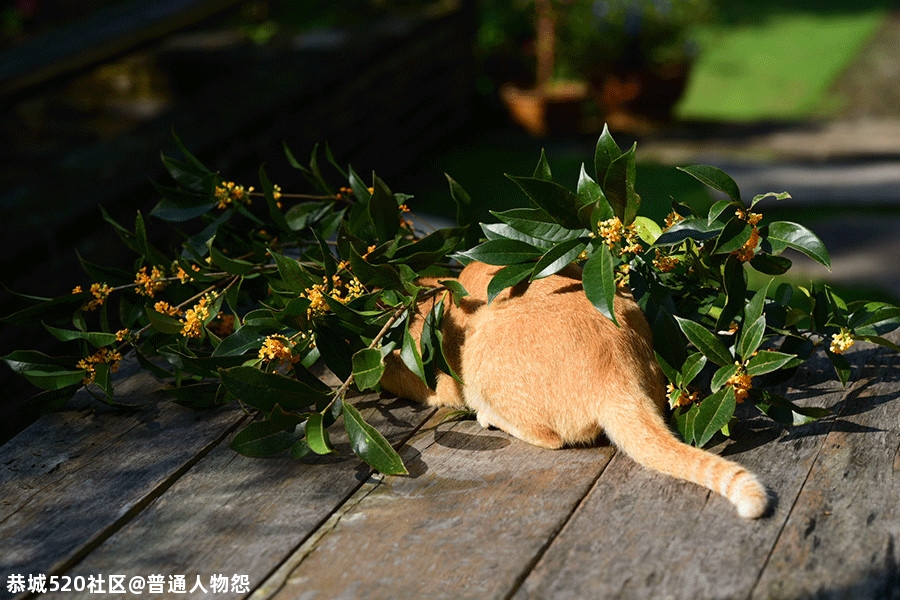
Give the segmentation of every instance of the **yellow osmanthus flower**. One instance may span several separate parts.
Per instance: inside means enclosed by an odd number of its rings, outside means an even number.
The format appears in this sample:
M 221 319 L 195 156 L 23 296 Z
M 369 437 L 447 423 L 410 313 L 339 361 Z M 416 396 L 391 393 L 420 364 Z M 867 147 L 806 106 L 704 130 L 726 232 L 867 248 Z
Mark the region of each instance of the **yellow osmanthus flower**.
M 755 256 L 755 250 L 759 243 L 760 239 L 759 231 L 756 226 L 753 225 L 749 239 L 738 249 L 730 253 L 741 262 L 746 262 L 753 259 Z
M 852 338 L 849 330 L 845 328 L 841 328 L 840 332 L 832 335 L 832 339 L 830 345 L 830 351 L 835 354 L 841 354 L 850 348 L 855 344 L 855 340 Z
M 96 375 L 96 365 L 101 364 L 109 364 L 111 372 L 117 372 L 119 363 L 122 359 L 121 355 L 118 351 L 105 348 L 100 348 L 92 355 L 78 361 L 75 367 L 86 371 L 86 375 L 82 382 L 85 386 L 94 382 Z
M 758 213 L 754 213 L 744 209 L 739 208 L 735 211 L 735 215 L 739 219 L 746 222 L 752 226 L 756 226 L 762 219 L 762 215 Z
M 310 305 L 307 310 L 308 318 L 318 318 L 330 311 L 326 298 L 328 297 L 343 303 L 347 303 L 363 295 L 366 290 L 358 279 L 354 277 L 345 285 L 339 275 L 333 275 L 330 290 L 327 277 L 323 277 L 323 283 L 314 285 L 299 296 L 310 300 Z
M 198 302 L 184 313 L 182 335 L 188 338 L 197 338 L 201 337 L 203 324 L 210 317 L 210 306 L 216 298 L 215 294 L 209 293 L 200 298 Z
M 81 286 L 79 284 L 72 289 L 72 294 L 79 294 L 83 292 L 83 290 Z
M 130 333 L 130 331 L 127 327 L 116 332 L 116 340 L 120 342 L 123 341 Z
M 639 244 L 637 232 L 633 224 L 625 226 L 617 216 L 607 220 L 598 222 L 597 226 L 599 236 L 606 242 L 608 249 L 613 250 L 619 242 L 624 242 L 618 255 L 631 254 L 639 254 L 643 252 L 643 247 Z
M 669 400 L 669 403 L 672 408 L 686 407 L 699 401 L 699 392 L 695 391 L 689 393 L 685 390 L 679 390 L 673 386 L 670 382 L 667 386 L 667 396 Z
M 675 270 L 680 261 L 677 257 L 663 255 L 659 249 L 655 249 L 655 257 L 653 261 L 654 266 L 662 273 L 666 273 Z
M 147 267 L 143 267 L 136 273 L 134 281 L 136 285 L 135 292 L 141 295 L 153 298 L 157 292 L 161 291 L 165 288 L 164 273 L 157 266 L 153 266 L 149 275 L 147 272 Z
M 177 277 L 182 284 L 187 283 L 193 280 L 193 276 L 186 272 L 182 266 L 175 264 L 174 263 L 173 268 L 175 277 Z M 191 266 L 196 268 L 196 264 Z M 199 268 L 196 269 L 199 270 Z
M 90 288 L 90 292 L 94 297 L 82 306 L 82 310 L 91 311 L 96 309 L 103 305 L 112 290 L 106 283 L 93 283 Z M 73 289 L 73 293 L 82 293 L 79 285 L 76 292 Z
M 737 363 L 739 368 L 737 372 L 728 379 L 725 384 L 734 388 L 736 402 L 741 403 L 746 399 L 752 386 L 752 378 L 741 364 Z
M 249 195 L 255 189 L 252 187 L 246 188 L 231 181 L 227 181 L 216 187 L 214 193 L 214 198 L 218 201 L 217 208 L 221 210 L 226 208 L 233 203 L 238 203 L 247 205 L 251 204 L 251 199 Z
M 669 213 L 666 217 L 664 221 L 664 230 L 670 228 L 676 224 L 684 220 L 682 216 L 677 213 L 673 211 Z
M 177 307 L 171 305 L 167 302 L 163 301 L 159 301 L 154 304 L 154 310 L 159 313 L 174 317 L 183 314 L 183 311 Z
M 260 359 L 270 361 L 282 361 L 294 363 L 301 357 L 293 355 L 293 351 L 294 343 L 286 337 L 279 335 L 274 335 L 266 337 L 259 351 L 258 356 Z

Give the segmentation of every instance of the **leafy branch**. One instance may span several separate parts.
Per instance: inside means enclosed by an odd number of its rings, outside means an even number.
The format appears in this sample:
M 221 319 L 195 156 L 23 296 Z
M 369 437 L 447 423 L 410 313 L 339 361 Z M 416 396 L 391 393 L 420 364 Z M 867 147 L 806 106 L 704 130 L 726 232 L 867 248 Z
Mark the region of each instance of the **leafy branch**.
M 686 441 L 702 446 L 718 431 L 728 431 L 738 403 L 748 402 L 776 421 L 790 426 L 823 416 L 826 411 L 801 407 L 774 393 L 771 386 L 785 380 L 822 346 L 841 382 L 847 383 L 851 368 L 842 353 L 860 340 L 900 349 L 883 336 L 900 325 L 900 308 L 882 302 L 846 302 L 829 286 L 800 286 L 780 278 L 792 266 L 784 251 L 794 249 L 829 267 L 828 251 L 814 233 L 798 223 L 767 220 L 756 206 L 788 197 L 786 193 L 762 194 L 745 203 L 734 180 L 714 166 L 692 166 L 681 169 L 717 192 L 721 199 L 701 205 L 674 201 L 663 224 L 644 216 L 635 184 L 635 145 L 623 151 L 605 129 L 598 141 L 590 168 L 583 166 L 573 191 L 556 182 L 543 152 L 531 177 L 509 176 L 527 198 L 527 206 L 493 214 L 497 222 L 480 224 L 480 235 L 469 229 L 472 200 L 456 181 L 447 177 L 461 226 L 423 231 L 414 226 L 409 209 L 414 197 L 394 192 L 374 173 L 368 180 L 336 163 L 329 149 L 314 148 L 308 163 L 301 165 L 286 147 L 287 160 L 298 172 L 297 190 L 286 194 L 259 169 L 259 190 L 232 182 L 207 168 L 176 139 L 179 157 L 162 157 L 173 183 L 156 185 L 161 197 L 146 218 L 139 212 L 131 228 L 102 215 L 136 257 L 129 271 L 81 261 L 89 282 L 58 298 L 21 297 L 24 308 L 2 319 L 7 323 L 38 328 L 54 336 L 69 353 L 60 357 L 19 349 L 2 358 L 10 367 L 44 391 L 35 398 L 47 408 L 61 407 L 80 387 L 115 405 L 114 372 L 127 352 L 164 382 L 175 402 L 200 409 L 237 401 L 255 418 L 233 438 L 232 448 L 251 457 L 287 452 L 296 457 L 332 453 L 331 428 L 341 419 L 354 452 L 381 473 L 406 473 L 403 462 L 386 438 L 365 421 L 348 399 L 348 391 L 378 391 L 388 353 L 395 352 L 410 371 L 434 388 L 439 371 L 457 377 L 444 354 L 441 326 L 446 293 L 457 303 L 465 291 L 451 279 L 461 265 L 473 260 L 502 266 L 487 288 L 489 301 L 509 286 L 552 275 L 574 264 L 581 266 L 584 293 L 597 310 L 613 320 L 616 295 L 633 294 L 652 326 L 659 364 L 666 376 L 674 423 Z M 427 299 L 433 299 L 419 341 L 410 333 L 410 323 Z M 150 242 L 148 225 L 169 230 L 170 246 L 162 250 Z M 342 382 L 333 390 L 312 373 L 323 366 Z

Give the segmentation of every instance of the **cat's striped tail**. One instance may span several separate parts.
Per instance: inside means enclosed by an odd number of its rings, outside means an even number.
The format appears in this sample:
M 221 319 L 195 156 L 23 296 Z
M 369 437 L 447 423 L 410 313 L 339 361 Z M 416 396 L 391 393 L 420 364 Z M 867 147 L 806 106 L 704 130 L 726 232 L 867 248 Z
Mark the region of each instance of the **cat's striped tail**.
M 769 500 L 767 491 L 752 473 L 740 465 L 714 454 L 686 444 L 677 438 L 669 428 L 661 415 L 642 404 L 644 414 L 638 419 L 633 413 L 623 418 L 608 419 L 603 425 L 606 434 L 615 445 L 640 464 L 663 473 L 698 484 L 720 494 L 732 502 L 740 516 L 746 518 L 759 518 L 766 512 Z

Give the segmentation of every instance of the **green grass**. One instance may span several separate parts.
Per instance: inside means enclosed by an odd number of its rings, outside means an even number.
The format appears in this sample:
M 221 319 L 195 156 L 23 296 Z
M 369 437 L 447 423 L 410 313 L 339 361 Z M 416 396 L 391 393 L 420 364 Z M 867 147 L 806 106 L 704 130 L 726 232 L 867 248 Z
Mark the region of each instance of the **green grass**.
M 696 64 L 687 91 L 675 111 L 680 119 L 742 122 L 803 119 L 837 109 L 837 100 L 829 95 L 829 87 L 874 34 L 886 16 L 892 3 L 876 0 L 842 3 L 825 1 L 812 4 L 788 1 L 782 2 L 741 3 L 729 1 L 721 3 L 722 22 L 708 27 L 700 33 L 703 50 Z

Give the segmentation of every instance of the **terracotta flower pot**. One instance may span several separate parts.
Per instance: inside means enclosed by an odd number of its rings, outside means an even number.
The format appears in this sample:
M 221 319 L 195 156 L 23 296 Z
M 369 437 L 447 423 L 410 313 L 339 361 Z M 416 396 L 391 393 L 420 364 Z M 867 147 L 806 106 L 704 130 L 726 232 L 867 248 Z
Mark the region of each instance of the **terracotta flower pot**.
M 506 105 L 512 119 L 533 136 L 542 136 L 553 133 L 566 134 L 576 133 L 580 131 L 582 119 L 582 104 L 588 97 L 588 86 L 582 82 L 561 82 L 540 88 L 522 89 L 509 83 L 501 88 L 501 97 Z

